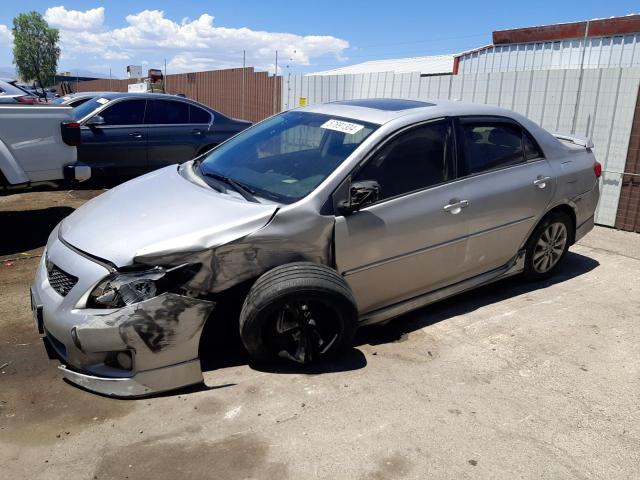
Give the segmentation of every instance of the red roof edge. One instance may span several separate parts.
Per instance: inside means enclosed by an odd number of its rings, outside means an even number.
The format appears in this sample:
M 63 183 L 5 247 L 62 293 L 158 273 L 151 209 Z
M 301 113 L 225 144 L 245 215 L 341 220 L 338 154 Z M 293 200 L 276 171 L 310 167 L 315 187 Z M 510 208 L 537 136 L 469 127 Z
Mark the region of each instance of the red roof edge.
M 537 42 L 563 40 L 584 37 L 589 24 L 587 37 L 620 35 L 640 32 L 640 15 L 635 14 L 622 17 L 616 17 L 569 23 L 504 30 L 493 31 L 493 44 L 497 45 L 504 44 Z

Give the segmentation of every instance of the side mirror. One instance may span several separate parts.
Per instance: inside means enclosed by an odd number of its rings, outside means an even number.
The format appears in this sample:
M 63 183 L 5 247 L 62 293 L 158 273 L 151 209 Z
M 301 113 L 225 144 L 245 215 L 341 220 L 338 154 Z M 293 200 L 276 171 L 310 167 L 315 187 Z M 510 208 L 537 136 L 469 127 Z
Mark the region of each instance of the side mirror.
M 339 208 L 341 214 L 348 215 L 358 210 L 367 205 L 374 203 L 380 199 L 381 188 L 377 181 L 373 180 L 366 180 L 352 183 L 350 187 L 350 199 L 342 202 Z
M 91 127 L 92 126 L 97 126 L 104 125 L 105 121 L 103 117 L 99 115 L 94 115 L 94 116 L 87 120 L 88 121 L 84 124 Z

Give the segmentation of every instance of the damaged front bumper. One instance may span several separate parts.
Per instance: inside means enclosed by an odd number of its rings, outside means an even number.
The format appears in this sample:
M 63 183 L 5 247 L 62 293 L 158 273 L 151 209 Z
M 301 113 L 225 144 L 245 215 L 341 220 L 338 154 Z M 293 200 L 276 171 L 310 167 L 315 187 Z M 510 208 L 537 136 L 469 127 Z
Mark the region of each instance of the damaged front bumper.
M 87 295 L 95 284 L 109 273 L 107 267 L 75 252 L 61 242 L 54 230 L 47 247 L 50 269 L 53 264 L 57 270 L 78 280 L 66 294 L 62 296 L 58 279 L 50 280 L 44 256 L 38 268 L 31 294 L 34 317 L 50 357 L 59 358 L 64 377 L 83 388 L 103 394 L 119 397 L 135 397 L 149 395 L 203 382 L 198 353 L 200 338 L 204 324 L 214 308 L 213 302 L 172 293 L 165 293 L 145 301 L 117 309 L 84 309 Z

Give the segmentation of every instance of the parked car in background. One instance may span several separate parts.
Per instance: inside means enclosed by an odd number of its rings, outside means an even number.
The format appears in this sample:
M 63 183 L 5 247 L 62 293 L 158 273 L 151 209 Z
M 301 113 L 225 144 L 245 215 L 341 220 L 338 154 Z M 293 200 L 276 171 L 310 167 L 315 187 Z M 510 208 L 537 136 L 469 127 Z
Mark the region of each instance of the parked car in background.
M 7 79 L 0 79 L 0 104 L 29 105 L 36 103 L 40 103 L 41 101 L 40 97 L 18 86 L 15 80 Z
M 32 289 L 34 317 L 50 353 L 70 368 L 63 368 L 65 378 L 88 389 L 116 396 L 137 396 L 202 382 L 198 348 L 208 348 L 201 334 L 206 323 L 213 332 L 228 319 L 237 319 L 243 344 L 254 359 L 270 362 L 278 359 L 307 364 L 349 345 L 357 326 L 382 322 L 460 292 L 520 273 L 532 281 L 547 278 L 557 270 L 571 245 L 593 229 L 601 169 L 592 152 L 590 142 L 576 137 L 554 136 L 519 114 L 495 107 L 454 102 L 428 102 L 386 99 L 345 101 L 302 108 L 270 117 L 196 160 L 150 173 L 94 198 L 61 222 L 51 234 Z
M 16 83 L 15 85 L 33 95 L 41 99 L 42 102 L 50 102 L 56 98 L 56 88 L 44 88 L 44 90 L 34 85 L 30 85 L 20 84 Z
M 77 93 L 73 93 L 56 98 L 51 103 L 55 105 L 64 105 L 74 107 L 74 108 L 98 96 L 102 96 L 113 92 L 79 92 Z
M 0 106 L 0 187 L 17 186 L 42 182 L 57 182 L 64 179 L 82 181 L 90 177 L 90 168 L 77 162 L 77 154 L 76 145 L 79 140 L 79 131 L 67 127 L 72 121 L 72 109 L 67 107 L 58 108 L 43 104 L 36 104 L 26 108 L 14 103 Z
M 81 129 L 81 142 L 78 148 L 78 161 L 90 165 L 94 176 L 134 176 L 172 164 L 187 161 L 203 153 L 250 126 L 250 122 L 230 118 L 206 106 L 192 100 L 171 95 L 154 93 L 112 93 L 95 96 L 74 109 L 72 114 Z

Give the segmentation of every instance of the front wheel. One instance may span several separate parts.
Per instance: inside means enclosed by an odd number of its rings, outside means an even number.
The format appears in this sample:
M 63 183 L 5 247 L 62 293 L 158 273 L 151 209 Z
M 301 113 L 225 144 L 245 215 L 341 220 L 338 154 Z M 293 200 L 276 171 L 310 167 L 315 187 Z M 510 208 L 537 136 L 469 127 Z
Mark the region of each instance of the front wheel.
M 524 274 L 527 279 L 532 280 L 540 280 L 551 276 L 565 256 L 570 244 L 571 234 L 572 222 L 568 215 L 562 212 L 553 212 L 546 217 L 536 228 L 532 234 L 527 244 L 526 249 L 525 269 Z
M 245 300 L 240 316 L 240 334 L 244 345 L 252 358 L 264 362 L 282 359 L 302 364 L 309 364 L 328 356 L 350 345 L 357 326 L 357 310 L 352 293 L 343 278 L 327 266 L 304 262 L 298 262 L 276 267 L 259 278 L 251 289 Z

